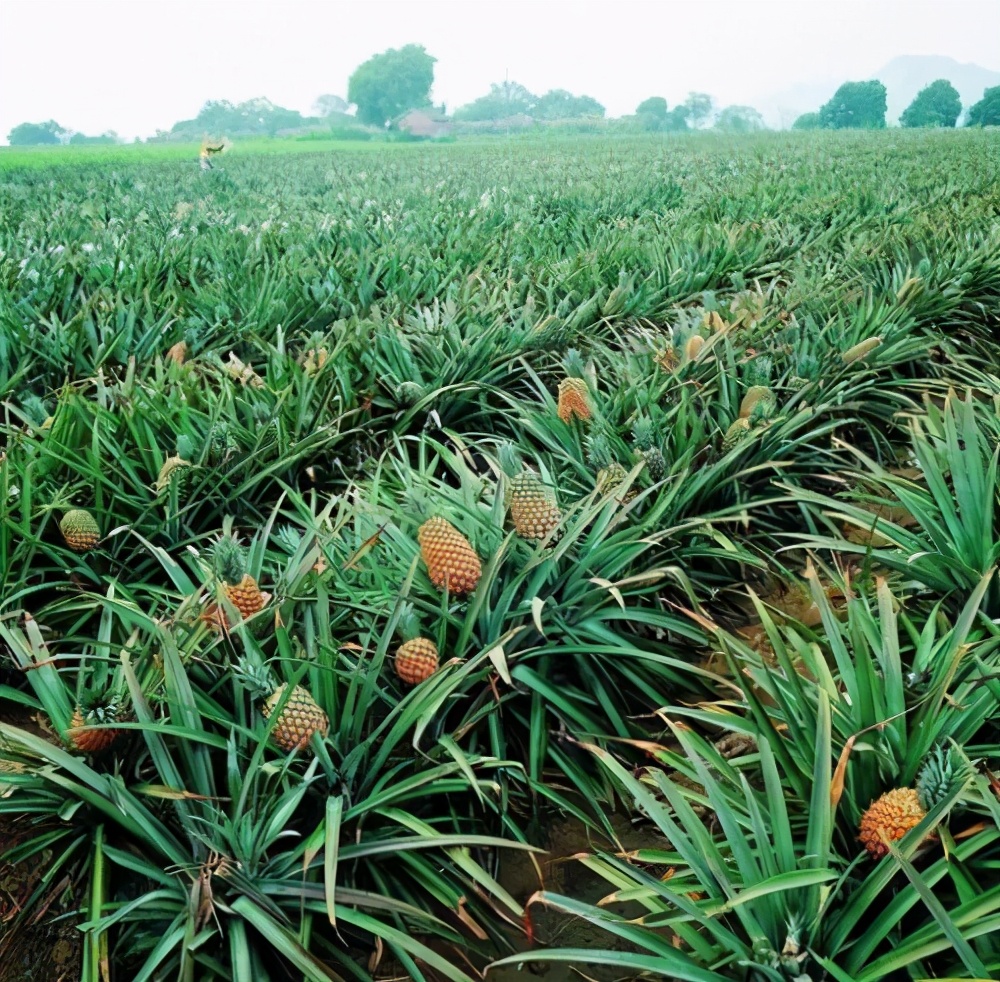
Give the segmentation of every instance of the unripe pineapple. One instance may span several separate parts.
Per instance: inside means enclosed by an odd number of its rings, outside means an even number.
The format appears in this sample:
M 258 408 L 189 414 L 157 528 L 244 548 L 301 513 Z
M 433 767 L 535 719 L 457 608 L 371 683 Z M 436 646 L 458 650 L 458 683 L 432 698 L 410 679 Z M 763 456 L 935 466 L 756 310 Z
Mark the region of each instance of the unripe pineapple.
M 725 433 L 722 444 L 722 448 L 723 452 L 728 452 L 737 446 L 750 431 L 751 427 L 750 420 L 746 418 L 740 417 L 735 420 Z
M 435 516 L 424 522 L 418 530 L 418 541 L 423 560 L 426 565 L 429 578 L 434 585 L 456 595 L 471 593 L 478 584 L 482 572 L 480 560 L 468 539 L 443 517 Z
M 883 343 L 881 337 L 870 337 L 858 343 L 842 354 L 842 361 L 846 364 L 852 364 L 865 358 Z
M 96 547 L 100 539 L 100 531 L 96 520 L 90 512 L 82 509 L 72 509 L 65 514 L 60 522 L 59 528 L 68 547 L 74 551 L 81 553 L 88 552 Z
M 557 415 L 565 423 L 570 423 L 574 417 L 585 421 L 589 420 L 592 414 L 589 395 L 589 387 L 585 377 L 586 371 L 581 357 L 575 349 L 570 349 L 565 356 L 564 365 L 567 376 L 558 385 Z
M 601 494 L 609 493 L 617 491 L 629 475 L 625 468 L 613 457 L 609 442 L 606 436 L 602 434 L 597 434 L 588 441 L 588 459 L 591 467 L 595 469 L 595 489 Z M 638 489 L 630 488 L 624 493 L 623 502 L 629 502 L 637 495 Z
M 760 385 L 755 385 L 750 387 L 741 402 L 739 413 L 740 418 L 749 419 L 753 413 L 761 407 L 768 407 L 775 402 L 775 397 L 772 391 L 768 386 Z
M 647 416 L 639 416 L 633 426 L 633 437 L 638 451 L 644 460 L 651 480 L 656 483 L 662 480 L 666 472 L 666 462 L 662 451 L 656 444 L 656 435 L 652 420 Z
M 415 685 L 429 678 L 437 669 L 439 661 L 439 654 L 436 645 L 428 638 L 416 637 L 402 643 L 395 652 L 394 669 L 399 678 L 408 684 Z
M 329 727 L 329 719 L 327 715 L 303 686 L 297 684 L 291 691 L 275 722 L 271 735 L 280 748 L 287 752 L 305 749 L 315 733 L 325 738 Z M 262 713 L 265 719 L 270 719 L 281 700 L 288 686 L 284 683 L 277 687 L 267 699 L 262 708 Z
M 546 538 L 558 527 L 561 516 L 554 491 L 544 485 L 534 473 L 524 468 L 512 444 L 505 444 L 500 451 L 500 464 L 510 479 L 508 505 L 515 530 L 519 536 L 528 540 L 538 541 Z
M 81 705 L 77 705 L 72 716 L 69 728 L 66 732 L 66 739 L 74 748 L 87 753 L 97 753 L 108 748 L 123 734 L 124 730 L 107 728 L 91 729 L 94 725 L 120 722 L 127 716 L 113 700 L 105 705 L 97 705 L 87 711 Z

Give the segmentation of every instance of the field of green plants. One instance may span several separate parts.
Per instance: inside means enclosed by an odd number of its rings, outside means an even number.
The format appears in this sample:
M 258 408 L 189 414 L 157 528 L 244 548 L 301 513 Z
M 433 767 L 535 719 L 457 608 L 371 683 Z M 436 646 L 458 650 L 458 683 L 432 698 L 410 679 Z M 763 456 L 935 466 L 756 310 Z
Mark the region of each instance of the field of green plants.
M 569 141 L 259 153 L 237 146 L 203 173 L 196 158 L 122 147 L 114 154 L 0 153 L 0 979 L 88 982 L 570 978 L 875 982 L 879 980 L 998 978 L 1000 963 L 1000 134 L 887 132 Z M 572 856 L 553 848 L 554 828 L 577 829 Z

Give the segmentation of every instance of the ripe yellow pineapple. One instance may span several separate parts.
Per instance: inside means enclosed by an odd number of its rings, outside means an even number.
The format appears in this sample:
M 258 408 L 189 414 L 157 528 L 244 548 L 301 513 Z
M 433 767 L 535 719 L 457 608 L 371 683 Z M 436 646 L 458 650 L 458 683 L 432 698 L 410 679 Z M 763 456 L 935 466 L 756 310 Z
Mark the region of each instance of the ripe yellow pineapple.
M 437 669 L 439 661 L 439 655 L 437 647 L 432 640 L 422 637 L 414 637 L 399 646 L 395 654 L 394 667 L 397 676 L 408 684 L 415 685 L 429 678 Z
M 83 509 L 72 509 L 65 514 L 60 522 L 59 527 L 67 546 L 74 551 L 81 553 L 88 552 L 96 547 L 100 539 L 100 531 L 97 521 L 91 513 Z
M 758 406 L 775 402 L 774 394 L 768 386 L 762 385 L 754 385 L 749 388 L 741 402 L 739 413 L 739 418 L 750 419 L 751 415 Z M 773 408 L 768 405 L 767 408 Z
M 280 748 L 287 752 L 305 749 L 315 733 L 325 738 L 329 727 L 329 719 L 327 715 L 303 686 L 297 684 L 291 691 L 283 708 L 278 715 L 271 735 Z M 265 719 L 270 719 L 288 687 L 284 682 L 276 688 L 267 699 L 262 708 L 262 713 Z
M 436 587 L 448 590 L 451 594 L 460 595 L 472 592 L 478 584 L 482 573 L 480 560 L 468 539 L 443 517 L 435 516 L 424 522 L 418 530 L 418 543 L 430 580 Z
M 563 422 L 569 424 L 575 417 L 585 422 L 591 418 L 592 412 L 590 404 L 589 387 L 585 377 L 586 371 L 581 357 L 575 349 L 570 349 L 565 356 L 564 365 L 566 376 L 558 385 L 557 415 Z
M 561 515 L 554 491 L 542 483 L 538 476 L 524 467 L 513 445 L 509 443 L 500 448 L 500 464 L 510 480 L 508 505 L 515 530 L 519 536 L 528 540 L 538 541 L 544 539 L 559 526 Z

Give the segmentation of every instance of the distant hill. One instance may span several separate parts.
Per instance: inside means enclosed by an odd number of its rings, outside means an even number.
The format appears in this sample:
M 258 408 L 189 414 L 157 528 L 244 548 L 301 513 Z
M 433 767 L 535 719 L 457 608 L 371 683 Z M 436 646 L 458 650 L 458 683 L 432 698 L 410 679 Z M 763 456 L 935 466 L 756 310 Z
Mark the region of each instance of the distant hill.
M 880 69 L 848 78 L 815 80 L 758 99 L 752 103 L 763 115 L 768 125 L 775 128 L 788 128 L 799 114 L 818 110 L 844 81 L 881 80 L 887 89 L 887 123 L 896 124 L 900 115 L 924 86 L 940 78 L 949 80 L 959 92 L 964 110 L 980 99 L 985 88 L 1000 85 L 1000 73 L 974 64 L 963 64 L 950 57 L 938 56 L 901 56 L 892 60 Z

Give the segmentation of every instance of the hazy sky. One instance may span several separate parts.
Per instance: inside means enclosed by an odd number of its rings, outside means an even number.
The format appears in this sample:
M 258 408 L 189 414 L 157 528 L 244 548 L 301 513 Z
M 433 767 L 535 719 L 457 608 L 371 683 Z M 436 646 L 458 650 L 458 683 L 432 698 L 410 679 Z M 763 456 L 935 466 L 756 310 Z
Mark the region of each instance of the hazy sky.
M 710 92 L 721 104 L 746 103 L 802 83 L 868 78 L 894 56 L 935 53 L 1000 71 L 1000 0 L 571 0 L 238 0 L 0 0 L 0 142 L 18 122 L 55 119 L 65 127 L 94 135 L 112 128 L 124 137 L 145 136 L 195 114 L 208 98 L 239 101 L 258 96 L 307 113 L 319 93 L 346 94 L 348 77 L 361 61 L 387 48 L 418 42 L 437 58 L 433 98 L 452 109 L 484 93 L 506 74 L 538 94 L 556 86 L 596 97 L 612 116 L 630 113 L 644 97 L 662 94 L 672 106 L 692 90 Z

